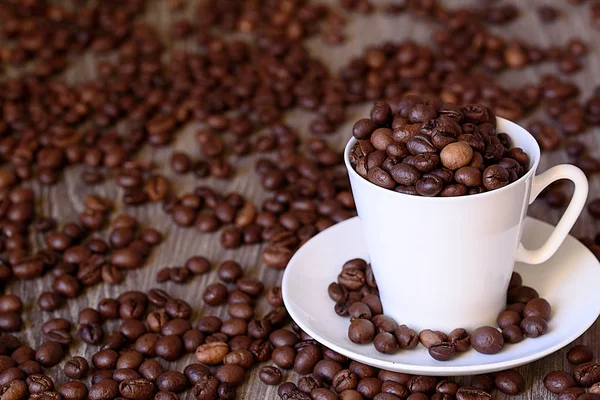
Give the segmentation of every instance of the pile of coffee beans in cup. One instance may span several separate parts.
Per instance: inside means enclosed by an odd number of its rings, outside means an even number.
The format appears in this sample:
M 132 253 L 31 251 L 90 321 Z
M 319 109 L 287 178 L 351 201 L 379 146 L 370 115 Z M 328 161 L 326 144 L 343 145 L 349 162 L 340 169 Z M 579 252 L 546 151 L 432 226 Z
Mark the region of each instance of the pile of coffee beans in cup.
M 509 134 L 496 131 L 496 116 L 490 108 L 480 104 L 470 104 L 463 106 L 451 103 L 445 103 L 435 97 L 420 97 L 408 94 L 395 103 L 376 102 L 371 109 L 370 118 L 362 118 L 353 125 L 353 135 L 357 140 L 349 155 L 351 165 L 359 175 L 378 186 L 406 194 L 431 197 L 435 196 L 450 197 L 476 194 L 501 188 L 520 178 L 529 169 L 529 157 L 520 147 L 513 147 Z
M 548 391 L 557 395 L 559 400 L 600 400 L 600 365 L 594 359 L 594 354 L 592 349 L 585 345 L 575 345 L 568 350 L 566 357 L 569 364 L 572 367 L 570 371 L 559 370 L 550 372 L 544 377 L 543 382 L 544 386 Z
M 348 261 L 343 265 L 336 282 L 332 282 L 328 288 L 328 295 L 335 303 L 334 310 L 339 316 L 350 317 L 348 332 L 349 340 L 357 344 L 372 343 L 377 351 L 386 354 L 393 354 L 401 350 L 416 349 L 420 342 L 428 351 L 430 356 L 439 361 L 448 361 L 471 348 L 482 354 L 498 354 L 506 344 L 516 344 L 527 338 L 536 338 L 547 333 L 552 310 L 548 301 L 540 297 L 536 290 L 523 284 L 522 277 L 514 271 L 510 281 L 507 294 L 507 307 L 497 317 L 497 327 L 483 326 L 469 332 L 462 328 L 455 329 L 448 333 L 427 329 L 417 333 L 406 325 L 400 325 L 393 319 L 385 315 L 378 293 L 376 281 L 370 264 L 363 259 L 357 258 Z

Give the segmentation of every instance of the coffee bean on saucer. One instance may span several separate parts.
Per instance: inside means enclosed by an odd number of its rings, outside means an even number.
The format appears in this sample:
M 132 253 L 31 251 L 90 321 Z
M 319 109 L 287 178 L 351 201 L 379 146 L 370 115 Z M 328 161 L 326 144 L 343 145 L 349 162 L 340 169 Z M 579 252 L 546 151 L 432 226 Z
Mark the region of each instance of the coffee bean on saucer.
M 428 349 L 435 345 L 438 345 L 448 340 L 447 336 L 443 333 L 438 331 L 434 331 L 427 329 L 419 332 L 419 339 L 422 344 Z
M 519 325 L 521 321 L 521 316 L 517 312 L 510 310 L 505 310 L 499 314 L 497 320 L 497 324 L 500 329 L 503 329 L 510 325 Z
M 348 331 L 348 336 L 351 341 L 355 343 L 367 343 L 373 340 L 375 336 L 375 327 L 371 321 L 364 319 L 355 319 L 350 325 Z
M 501 333 L 495 328 L 486 326 L 475 329 L 470 335 L 471 345 L 478 352 L 485 354 L 495 354 L 501 351 L 504 345 L 504 339 Z
M 520 326 L 522 330 L 524 335 L 528 337 L 533 338 L 543 335 L 547 332 L 548 328 L 547 322 L 542 318 L 538 316 L 534 316 L 530 317 L 527 317 L 522 320 Z
M 387 354 L 393 354 L 396 350 L 398 346 L 397 340 L 394 335 L 388 332 L 380 332 L 375 336 L 374 341 L 374 346 L 376 350 L 382 353 Z
M 521 342 L 525 337 L 522 330 L 521 330 L 520 326 L 516 325 L 508 325 L 502 330 L 502 334 L 504 339 L 506 343 L 510 343 L 512 344 Z
M 530 287 L 526 286 L 520 286 L 509 289 L 508 294 L 508 303 L 516 303 L 518 302 L 527 304 L 531 300 L 540 297 L 536 290 Z
M 429 354 L 431 357 L 439 361 L 448 361 L 455 355 L 456 351 L 454 344 L 445 342 L 433 345 L 428 348 Z
M 549 303 L 545 299 L 541 298 L 536 298 L 529 301 L 525 306 L 523 310 L 523 317 L 540 317 L 547 321 L 550 319 L 551 311 L 551 307 Z

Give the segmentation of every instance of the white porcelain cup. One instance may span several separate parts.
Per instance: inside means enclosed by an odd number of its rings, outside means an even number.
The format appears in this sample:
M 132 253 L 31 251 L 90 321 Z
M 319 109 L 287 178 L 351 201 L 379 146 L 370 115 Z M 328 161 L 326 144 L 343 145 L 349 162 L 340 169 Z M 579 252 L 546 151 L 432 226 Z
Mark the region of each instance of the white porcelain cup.
M 385 314 L 417 331 L 424 329 L 440 330 L 447 333 L 456 328 L 474 329 L 486 325 L 494 326 L 498 314 L 506 305 L 506 293 L 515 262 L 538 264 L 547 260 L 555 253 L 569 232 L 584 207 L 588 192 L 588 182 L 582 171 L 573 165 L 558 165 L 539 175 L 535 175 L 540 159 L 540 149 L 535 139 L 522 127 L 505 119 L 497 118 L 497 132 L 506 132 L 511 136 L 514 146 L 522 148 L 530 157 L 530 167 L 527 173 L 517 181 L 499 189 L 479 194 L 459 197 L 426 197 L 407 195 L 379 187 L 359 175 L 350 165 L 349 154 L 356 141 L 353 137 L 345 148 L 344 156 L 358 213 Z M 528 207 L 545 187 L 559 179 L 570 179 L 575 185 L 574 195 L 562 218 L 544 245 L 538 249 L 526 249 L 520 242 L 524 220 Z M 534 287 L 536 282 L 525 282 Z

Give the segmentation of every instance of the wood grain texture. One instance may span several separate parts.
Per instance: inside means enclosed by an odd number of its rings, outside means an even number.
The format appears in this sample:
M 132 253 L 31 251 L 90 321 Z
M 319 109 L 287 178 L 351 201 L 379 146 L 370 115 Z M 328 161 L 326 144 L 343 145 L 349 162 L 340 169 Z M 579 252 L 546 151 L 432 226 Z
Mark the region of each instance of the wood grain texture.
M 33 186 L 40 200 L 37 214 L 55 217 L 61 221 L 75 220 L 83 208 L 82 199 L 85 194 L 94 193 L 116 199 L 120 211 L 134 215 L 146 226 L 153 226 L 166 234 L 166 239 L 153 253 L 146 267 L 129 273 L 124 284 L 115 286 L 101 285 L 86 291 L 79 299 L 69 301 L 66 307 L 51 313 L 41 312 L 36 304 L 37 296 L 51 285 L 50 277 L 12 283 L 7 291 L 19 294 L 28 306 L 26 312 L 27 326 L 20 334 L 30 345 L 39 344 L 42 338 L 39 331 L 42 320 L 60 316 L 76 320 L 78 311 L 88 306 L 95 307 L 103 297 L 115 297 L 124 290 L 160 287 L 192 304 L 195 310 L 194 321 L 204 315 L 227 315 L 224 307 L 204 307 L 200 297 L 204 286 L 216 279 L 216 270 L 202 277 L 195 277 L 185 285 L 155 284 L 155 273 L 160 267 L 181 265 L 191 255 L 204 255 L 216 265 L 227 259 L 237 260 L 244 268 L 247 275 L 258 277 L 265 281 L 267 288 L 280 282 L 281 272 L 266 268 L 260 261 L 260 246 L 246 246 L 237 250 L 223 250 L 219 244 L 219 234 L 200 234 L 192 228 L 187 229 L 174 226 L 156 204 L 137 208 L 124 208 L 120 200 L 124 192 L 112 183 L 89 187 L 79 181 L 80 168 L 68 169 L 60 184 L 50 187 Z M 576 35 L 593 46 L 591 54 L 587 57 L 584 70 L 570 77 L 582 87 L 584 96 L 588 96 L 600 79 L 595 76 L 600 69 L 600 54 L 597 48 L 597 39 L 600 33 L 591 29 L 587 6 L 572 7 L 562 0 L 530 0 L 518 2 L 523 11 L 519 20 L 500 31 L 505 37 L 522 37 L 540 45 L 562 44 Z M 319 36 L 309 40 L 309 48 L 314 55 L 323 59 L 335 72 L 352 57 L 359 55 L 366 46 L 388 40 L 403 40 L 409 38 L 426 44 L 429 40 L 433 27 L 406 15 L 388 17 L 378 14 L 367 16 L 348 14 L 348 24 L 344 32 L 348 39 L 343 45 L 335 47 L 326 46 Z M 255 157 L 247 157 L 236 161 L 236 177 L 232 181 L 198 180 L 189 175 L 177 178 L 176 189 L 180 194 L 200 184 L 207 185 L 226 191 L 237 191 L 257 202 L 266 197 L 253 173 Z M 541 379 L 548 371 L 568 367 L 563 350 L 520 369 L 527 381 L 527 392 L 513 399 L 550 399 L 554 398 L 542 386 Z M 153 159 L 167 176 L 172 176 L 166 165 L 172 150 L 184 150 L 194 157 L 200 157 L 193 135 L 200 124 L 191 122 L 181 130 L 172 146 L 167 149 L 142 149 L 140 158 Z M 168 9 L 164 0 L 150 0 L 144 18 L 159 28 L 168 47 L 185 48 L 194 44 L 181 42 L 173 43 L 167 36 L 172 22 L 183 17 L 193 18 L 193 4 L 189 4 L 188 11 L 173 12 Z M 276 387 L 269 387 L 259 382 L 256 367 L 247 375 L 247 382 L 238 392 L 239 399 L 277 399 Z M 555 64 L 503 73 L 498 79 L 509 85 L 537 81 L 541 74 L 555 71 Z M 69 82 L 84 81 L 93 76 L 95 61 L 89 54 L 73 59 L 73 66 L 64 74 Z M 351 132 L 352 121 L 367 113 L 368 106 L 350 108 L 348 122 L 329 138 L 340 150 Z M 536 5 L 552 3 L 564 11 L 560 19 L 551 25 L 542 27 L 535 13 Z M 572 231 L 575 236 L 594 236 L 600 226 L 585 211 Z M 530 215 L 556 224 L 563 210 L 552 210 L 537 201 L 531 208 Z M 288 122 L 304 135 L 308 132 L 309 114 L 298 111 L 290 113 Z M 597 323 L 576 343 L 586 343 L 600 353 L 599 329 Z M 566 161 L 566 155 L 560 152 L 544 153 L 541 170 Z M 598 129 L 593 129 L 581 136 L 598 157 L 599 153 Z M 81 343 L 72 347 L 69 357 L 79 354 L 89 359 L 98 348 Z M 165 363 L 166 367 L 182 370 L 184 366 L 193 361 L 193 354 L 173 363 Z M 50 371 L 58 385 L 67 380 L 62 371 L 62 363 Z M 591 179 L 591 197 L 600 194 L 599 180 Z M 285 371 L 285 378 L 296 381 L 297 375 Z M 454 5 L 464 5 L 466 1 L 455 0 L 444 3 Z M 261 313 L 269 308 L 261 299 Z M 374 4 L 383 5 L 383 1 L 373 0 Z M 108 324 L 108 330 L 115 329 L 114 324 Z M 193 398 L 190 392 L 181 398 Z M 42 236 L 34 238 L 40 244 Z

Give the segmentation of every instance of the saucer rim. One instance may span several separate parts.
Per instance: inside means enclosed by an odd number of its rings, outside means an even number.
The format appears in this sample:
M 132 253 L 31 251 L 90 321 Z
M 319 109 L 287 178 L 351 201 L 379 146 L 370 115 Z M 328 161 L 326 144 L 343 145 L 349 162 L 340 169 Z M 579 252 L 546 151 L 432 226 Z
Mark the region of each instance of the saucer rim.
M 593 325 L 600 315 L 600 302 L 596 308 L 595 317 L 587 319 L 573 334 L 560 340 L 552 346 L 530 355 L 509 360 L 482 365 L 452 366 L 419 365 L 383 360 L 359 354 L 331 342 L 309 328 L 296 313 L 293 306 L 289 308 L 289 288 L 293 285 L 290 281 L 291 275 L 286 267 L 282 280 L 282 297 L 287 310 L 291 318 L 301 329 L 323 345 L 351 359 L 379 368 L 412 374 L 418 374 L 434 376 L 467 375 L 487 373 L 504 370 L 520 366 L 536 361 L 561 349 L 576 340 Z M 341 222 L 315 235 L 311 240 L 316 240 L 329 229 L 341 229 L 346 225 L 356 222 L 360 218 L 357 216 Z M 555 228 L 551 224 L 533 217 L 526 216 L 530 223 L 545 225 L 549 228 Z M 567 235 L 576 242 L 576 246 L 581 246 L 581 250 L 586 252 L 595 259 L 594 254 L 575 237 Z M 300 256 L 301 250 L 298 250 L 289 261 L 288 266 L 292 265 Z M 525 345 L 525 341 L 516 345 Z

